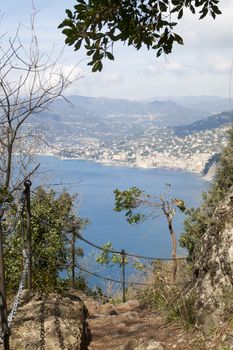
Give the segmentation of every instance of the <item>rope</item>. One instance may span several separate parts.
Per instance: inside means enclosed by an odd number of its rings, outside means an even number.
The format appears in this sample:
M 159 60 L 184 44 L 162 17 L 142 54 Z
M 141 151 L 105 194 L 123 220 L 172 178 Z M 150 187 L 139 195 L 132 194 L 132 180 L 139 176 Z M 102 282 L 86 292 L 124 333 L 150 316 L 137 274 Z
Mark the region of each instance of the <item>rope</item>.
M 94 276 L 103 280 L 104 280 L 121 284 L 126 283 L 124 284 L 133 285 L 151 286 L 154 286 L 154 284 L 145 283 L 141 282 L 124 282 L 121 280 L 117 280 L 107 277 L 102 276 L 97 273 L 89 271 L 82 266 L 78 264 L 76 264 L 76 267 L 80 269 L 82 271 Z M 175 285 L 174 283 L 172 284 L 170 282 L 170 285 Z
M 104 280 L 113 282 L 122 284 L 123 283 L 122 281 L 113 279 L 108 277 L 104 277 L 94 272 L 91 272 L 86 269 L 78 264 L 76 264 L 76 267 L 80 269 L 80 270 L 96 277 Z
M 89 245 L 102 251 L 115 254 L 122 254 L 122 251 L 118 251 L 106 249 L 95 244 L 82 237 L 81 235 L 77 234 L 77 237 Z M 160 258 L 144 256 L 134 254 L 126 252 L 125 251 L 125 255 L 128 256 L 137 258 L 142 259 L 156 261 L 172 261 L 175 259 L 169 258 Z M 186 257 L 177 257 L 176 260 L 185 260 L 188 258 Z
M 29 264 L 29 257 L 28 257 L 25 259 L 23 271 L 21 276 L 21 280 L 20 281 L 18 291 L 15 298 L 10 314 L 8 316 L 8 327 L 10 328 L 13 321 L 17 312 L 19 305 L 20 300 L 24 286 L 26 280 Z
M 138 255 L 126 252 L 125 254 L 126 256 L 135 257 L 141 259 L 151 260 L 156 261 L 166 261 L 183 260 L 187 260 L 187 257 L 176 257 L 175 259 L 171 258 L 157 258 L 153 257 L 155 258 L 144 256 Z
M 106 252 L 106 251 L 110 253 L 117 254 L 122 254 L 122 252 L 108 249 L 104 249 L 104 248 L 97 245 L 89 241 L 78 234 L 77 233 L 77 237 L 89 245 L 102 251 Z

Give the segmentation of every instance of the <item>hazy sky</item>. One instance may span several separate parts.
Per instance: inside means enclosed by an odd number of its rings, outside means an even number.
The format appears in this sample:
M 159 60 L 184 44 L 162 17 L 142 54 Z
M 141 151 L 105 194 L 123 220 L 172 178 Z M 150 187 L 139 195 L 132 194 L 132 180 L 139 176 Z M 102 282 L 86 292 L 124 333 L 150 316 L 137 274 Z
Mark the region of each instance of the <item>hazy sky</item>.
M 115 50 L 115 62 L 105 62 L 103 71 L 99 73 L 91 73 L 90 69 L 86 64 L 84 51 L 74 53 L 72 48 L 66 47 L 64 51 L 64 64 L 69 67 L 84 59 L 79 66 L 83 76 L 67 93 L 95 96 L 103 96 L 136 99 L 143 99 L 165 95 L 217 95 L 229 97 L 230 81 L 230 74 L 233 57 L 233 28 L 232 24 L 233 12 L 233 0 L 220 0 L 220 7 L 223 13 L 215 21 L 210 18 L 199 21 L 198 17 L 188 13 L 178 26 L 177 31 L 184 39 L 185 45 L 176 47 L 171 55 L 157 59 L 153 51 L 142 50 L 138 51 L 118 44 Z M 57 50 L 64 46 L 64 37 L 57 28 L 58 24 L 65 18 L 65 8 L 72 8 L 76 0 L 34 0 L 35 5 L 39 12 L 37 16 L 37 31 L 41 51 L 48 52 L 54 44 Z M 32 11 L 32 0 L 2 0 L 0 7 L 2 16 L 1 23 L 1 33 L 7 32 L 12 35 L 20 22 L 28 25 Z M 22 41 L 27 40 L 26 29 L 22 28 Z

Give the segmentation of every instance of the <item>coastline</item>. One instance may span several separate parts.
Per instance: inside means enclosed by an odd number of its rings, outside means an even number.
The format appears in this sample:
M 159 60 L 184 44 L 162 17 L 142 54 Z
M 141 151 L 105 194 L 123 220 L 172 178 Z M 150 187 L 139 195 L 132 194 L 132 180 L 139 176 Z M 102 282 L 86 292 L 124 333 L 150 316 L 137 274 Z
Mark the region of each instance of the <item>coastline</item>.
M 191 173 L 199 176 L 205 181 L 210 182 L 213 180 L 216 170 L 216 165 L 211 166 L 207 173 L 205 174 L 204 175 L 203 171 L 199 171 L 187 168 L 176 166 L 143 166 L 143 164 L 134 164 L 126 162 L 119 162 L 109 160 L 107 161 L 102 161 L 98 159 L 92 159 L 77 157 L 65 157 L 51 152 L 51 153 L 47 152 L 49 153 L 38 153 L 35 155 L 39 156 L 43 156 L 54 157 L 60 160 L 65 161 L 85 161 L 102 165 L 102 166 L 111 167 L 123 167 L 127 168 L 144 169 L 165 169 L 170 170 L 181 171 Z

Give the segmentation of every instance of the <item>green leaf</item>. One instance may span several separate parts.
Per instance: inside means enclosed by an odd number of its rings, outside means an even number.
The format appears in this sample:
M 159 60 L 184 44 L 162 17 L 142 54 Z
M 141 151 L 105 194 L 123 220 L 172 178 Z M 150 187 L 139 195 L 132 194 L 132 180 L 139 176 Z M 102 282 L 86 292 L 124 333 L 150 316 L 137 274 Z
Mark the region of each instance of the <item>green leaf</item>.
M 78 40 L 75 45 L 75 51 L 79 50 L 81 46 L 82 42 L 82 40 Z
M 178 20 L 180 20 L 183 16 L 183 9 L 181 9 L 178 14 Z
M 106 56 L 107 56 L 109 60 L 114 60 L 114 57 L 112 53 L 108 52 L 106 52 Z
M 95 62 L 92 68 L 92 72 L 94 72 L 101 71 L 103 67 L 103 65 L 101 61 L 96 61 L 98 62 Z
M 161 55 L 163 51 L 161 47 L 157 52 L 157 57 L 161 56 Z
M 191 7 L 189 7 L 192 13 L 195 14 L 195 9 L 192 5 L 191 3 L 190 6 Z
M 211 6 L 212 12 L 213 10 L 215 14 L 221 15 L 222 13 L 219 8 L 215 5 L 213 5 Z
M 77 13 L 78 12 L 79 13 L 86 10 L 86 6 L 83 4 L 78 5 L 74 6 L 74 7 Z
M 73 17 L 73 16 L 72 12 L 68 9 L 65 10 L 67 11 L 65 11 L 67 15 L 69 18 L 70 19 L 74 18 Z
M 202 13 L 200 17 L 199 18 L 199 19 L 203 19 L 208 13 L 208 8 L 205 8 L 201 11 L 199 12 Z
M 185 44 L 184 43 L 182 37 L 177 34 L 173 34 L 174 40 L 177 42 L 181 45 Z
M 94 52 L 94 50 L 88 50 L 87 53 L 88 56 L 91 56 Z

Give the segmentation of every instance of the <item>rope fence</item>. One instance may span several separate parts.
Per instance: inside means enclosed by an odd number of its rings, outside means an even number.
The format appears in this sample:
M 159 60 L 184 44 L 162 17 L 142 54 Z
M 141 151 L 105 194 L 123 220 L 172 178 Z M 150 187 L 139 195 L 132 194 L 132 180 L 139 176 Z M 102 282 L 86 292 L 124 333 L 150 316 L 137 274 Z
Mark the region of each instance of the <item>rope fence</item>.
M 152 262 L 156 262 L 160 261 L 169 262 L 186 261 L 187 257 L 166 258 L 156 257 L 151 257 L 135 254 L 130 253 L 122 249 L 121 251 L 113 250 L 115 249 L 104 248 L 90 241 L 83 237 L 79 234 L 77 234 L 78 239 L 84 242 L 90 246 L 99 250 L 103 252 L 113 254 L 117 254 L 121 256 L 121 259 L 119 265 L 121 269 L 122 279 L 120 280 L 115 279 L 108 276 L 103 276 L 98 273 L 94 271 L 91 271 L 78 263 L 74 264 L 72 268 L 73 270 L 73 276 L 75 273 L 75 268 L 78 268 L 79 270 L 97 278 L 104 281 L 107 281 L 119 284 L 122 286 L 122 301 L 125 302 L 126 300 L 126 294 L 127 286 L 149 286 L 151 287 L 155 285 L 151 283 L 137 282 L 132 282 L 127 280 L 125 270 L 126 265 L 128 264 L 127 257 L 135 258 L 140 259 L 149 260 Z M 165 283 L 171 285 L 175 285 L 175 283 Z
M 108 277 L 102 276 L 95 272 L 92 272 L 88 270 L 79 264 L 76 264 L 76 267 L 80 269 L 82 271 L 86 273 L 101 279 L 104 280 L 120 284 L 124 285 L 122 284 L 126 283 L 128 285 L 135 286 L 133 285 L 148 286 L 154 286 L 154 284 L 153 283 L 135 282 L 125 281 L 125 282 L 122 280 L 116 280 Z M 171 283 L 168 285 L 175 285 L 175 283 Z
M 96 244 L 82 237 L 81 235 L 77 234 L 78 239 L 82 240 L 83 241 L 87 244 L 99 250 L 110 253 L 122 255 L 122 250 L 120 251 L 113 250 L 106 248 L 108 249 L 99 246 Z M 151 257 L 134 254 L 124 251 L 125 252 L 125 256 L 134 257 L 140 259 L 156 261 L 173 261 L 174 259 L 172 258 L 171 258 Z M 178 260 L 187 260 L 187 257 L 176 257 L 175 259 Z

